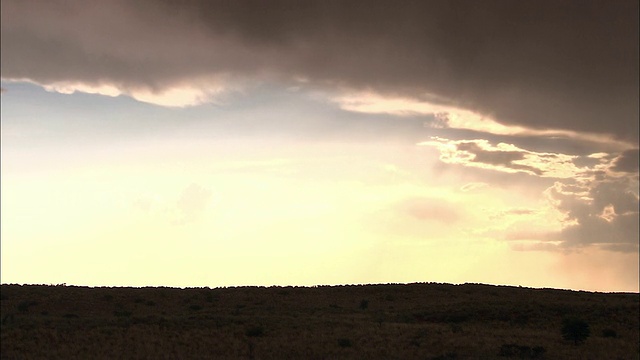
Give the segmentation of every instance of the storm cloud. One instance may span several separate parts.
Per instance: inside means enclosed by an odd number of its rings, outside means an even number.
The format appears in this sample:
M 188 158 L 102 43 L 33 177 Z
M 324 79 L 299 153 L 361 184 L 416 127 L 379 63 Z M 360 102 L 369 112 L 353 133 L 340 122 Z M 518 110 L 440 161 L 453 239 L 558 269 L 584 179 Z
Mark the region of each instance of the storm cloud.
M 615 161 L 612 170 L 616 171 L 633 173 L 633 172 L 637 173 L 639 169 L 640 154 L 639 149 L 632 149 L 623 152 Z
M 607 250 L 630 252 L 637 252 L 640 214 L 638 210 L 639 203 L 638 192 L 638 182 L 628 178 L 616 178 L 608 177 L 602 180 L 594 179 L 588 182 L 582 181 L 573 186 L 566 186 L 561 183 L 557 183 L 547 191 L 549 198 L 561 212 L 565 214 L 564 222 L 566 225 L 559 233 L 550 235 L 550 240 L 560 240 L 562 248 L 571 248 L 595 245 Z
M 523 173 L 540 177 L 557 178 L 569 178 L 581 171 L 574 163 L 577 156 L 558 153 L 544 153 L 531 151 L 520 148 L 512 144 L 500 143 L 494 145 L 487 140 L 480 139 L 472 140 L 453 140 L 435 137 L 428 141 L 422 142 L 417 145 L 436 147 L 440 152 L 440 161 L 449 164 L 457 164 L 465 166 L 493 170 L 510 173 Z
M 221 93 L 266 81 L 330 91 L 370 91 L 386 96 L 399 96 L 458 107 L 490 116 L 500 123 L 538 129 L 557 129 L 610 135 L 638 144 L 638 2 L 634 0 L 606 1 L 402 1 L 268 1 L 148 1 L 128 2 L 42 1 L 2 1 L 1 62 L 3 80 L 29 80 L 59 91 L 87 90 L 112 95 L 125 93 L 144 101 L 163 103 L 162 94 L 171 94 L 182 106 L 214 100 Z
M 518 244 L 521 250 L 526 249 L 532 250 L 571 249 L 594 246 L 607 250 L 629 252 L 638 252 L 639 214 L 638 149 L 629 150 L 619 153 L 596 153 L 586 156 L 581 156 L 558 153 L 543 153 L 526 150 L 507 143 L 493 144 L 486 140 L 451 140 L 440 138 L 435 138 L 419 145 L 436 147 L 440 152 L 440 160 L 445 164 L 482 169 L 512 174 L 521 173 L 527 174 L 533 179 L 549 178 L 554 180 L 554 184 L 543 192 L 549 205 L 561 215 L 561 230 L 553 232 L 511 231 L 504 236 L 508 240 L 522 240 L 535 242 L 527 245 Z M 530 215 L 528 211 L 510 213 L 517 215 Z

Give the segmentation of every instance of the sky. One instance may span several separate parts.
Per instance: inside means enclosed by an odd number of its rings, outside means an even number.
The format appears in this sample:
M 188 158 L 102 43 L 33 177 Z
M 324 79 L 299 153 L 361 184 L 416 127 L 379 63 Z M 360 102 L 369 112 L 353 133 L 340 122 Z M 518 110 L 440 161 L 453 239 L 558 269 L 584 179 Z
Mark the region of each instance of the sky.
M 504 0 L 402 1 L 153 1 L 7 0 L 1 2 L 1 282 L 101 286 L 177 286 L 306 285 L 429 282 L 498 284 L 596 291 L 639 292 L 639 110 L 638 2 L 634 0 L 604 1 L 512 1 Z

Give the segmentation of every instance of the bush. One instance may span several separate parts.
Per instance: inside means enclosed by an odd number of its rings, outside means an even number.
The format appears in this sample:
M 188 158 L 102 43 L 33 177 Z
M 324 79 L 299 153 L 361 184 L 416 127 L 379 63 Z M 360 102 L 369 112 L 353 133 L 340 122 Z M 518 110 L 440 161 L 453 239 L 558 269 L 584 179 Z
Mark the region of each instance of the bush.
M 528 324 L 530 320 L 530 318 L 528 315 L 524 314 L 517 314 L 510 319 L 513 324 L 520 326 L 524 326 Z
M 346 338 L 340 338 L 342 339 L 338 339 L 338 344 L 339 346 L 344 348 L 345 347 L 351 347 L 352 345 L 352 343 L 350 339 Z
M 119 317 L 130 317 L 132 314 L 132 312 L 125 310 L 116 310 L 113 312 L 114 316 Z
M 37 302 L 31 301 L 21 301 L 17 306 L 18 311 L 22 313 L 27 313 L 30 307 L 37 305 Z
M 434 357 L 431 358 L 431 360 L 454 360 L 458 358 L 458 357 L 457 353 L 453 352 L 447 352 L 447 353 Z
M 590 333 L 589 325 L 583 320 L 578 318 L 564 318 L 562 328 L 561 330 L 563 339 L 573 341 L 575 345 L 583 342 L 589 337 Z
M 504 344 L 502 345 L 498 354 L 499 356 L 512 357 L 516 357 L 524 359 L 526 358 L 533 359 L 537 359 L 542 358 L 547 349 L 541 346 L 532 347 L 524 345 L 520 345 L 512 343 L 509 344 Z
M 615 330 L 608 328 L 602 330 L 602 337 L 609 338 L 617 338 L 617 333 Z
M 245 335 L 249 337 L 260 337 L 264 335 L 264 328 L 261 326 L 257 326 L 249 328 L 245 331 Z
M 9 324 L 14 322 L 14 314 L 8 314 L 3 317 L 1 323 L 3 325 Z
M 360 309 L 365 310 L 367 309 L 369 305 L 369 301 L 364 299 L 360 302 Z

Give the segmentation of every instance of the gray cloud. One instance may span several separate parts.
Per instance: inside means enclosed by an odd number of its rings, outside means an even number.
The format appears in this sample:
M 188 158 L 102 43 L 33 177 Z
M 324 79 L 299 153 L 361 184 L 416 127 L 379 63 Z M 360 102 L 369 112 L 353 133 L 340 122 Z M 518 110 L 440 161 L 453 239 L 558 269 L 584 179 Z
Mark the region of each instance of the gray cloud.
M 419 145 L 433 146 L 439 149 L 441 153 L 440 160 L 447 163 L 494 170 L 511 173 L 519 172 L 541 177 L 564 178 L 572 176 L 578 170 L 573 162 L 577 156 L 552 153 L 542 153 L 525 150 L 512 144 L 500 143 L 494 145 L 486 140 L 451 140 L 432 136 L 432 140 L 420 143 Z
M 612 169 L 615 171 L 632 173 L 635 172 L 637 173 L 639 169 L 640 154 L 639 149 L 632 149 L 623 152 L 614 162 Z
M 485 140 L 451 140 L 438 138 L 420 144 L 437 147 L 441 153 L 440 160 L 445 163 L 461 165 L 465 167 L 480 168 L 509 174 L 524 173 L 537 177 L 554 179 L 554 185 L 546 189 L 544 193 L 551 206 L 565 216 L 560 222 L 561 231 L 534 231 L 510 230 L 504 238 L 508 240 L 525 240 L 527 244 L 518 245 L 518 250 L 573 249 L 588 246 L 597 246 L 603 249 L 614 251 L 638 251 L 640 210 L 637 162 L 638 154 L 637 149 L 616 153 L 595 153 L 588 156 L 582 156 L 548 153 L 540 153 L 522 149 L 510 144 L 501 143 L 494 145 Z M 496 220 L 505 215 L 533 215 L 533 209 L 512 209 L 491 217 Z
M 29 79 L 44 84 L 69 81 L 115 86 L 124 91 L 148 90 L 157 91 L 186 83 L 206 89 L 214 84 L 271 80 L 286 82 L 304 81 L 305 86 L 334 88 L 369 89 L 385 94 L 394 94 L 444 102 L 494 116 L 500 122 L 542 129 L 554 128 L 610 134 L 638 143 L 638 1 L 632 0 L 551 1 L 403 1 L 322 1 L 304 2 L 281 0 L 259 3 L 251 1 L 115 1 L 103 2 L 26 0 L 2 2 L 1 42 L 2 58 L 2 78 L 7 79 Z
M 525 159 L 523 152 L 511 151 L 484 151 L 477 143 L 471 142 L 467 142 L 465 143 L 461 143 L 457 145 L 457 149 L 475 154 L 473 161 L 482 162 L 495 165 L 510 165 L 513 161 Z
M 488 151 L 481 148 L 477 143 L 471 142 L 457 144 L 457 149 L 474 155 L 473 156 L 472 162 L 494 165 L 515 170 L 520 170 L 538 175 L 542 175 L 543 173 L 540 169 L 530 166 L 514 163 L 514 161 L 523 160 L 525 159 L 525 151 L 512 151 L 490 150 Z
M 575 184 L 566 186 L 561 183 L 556 183 L 554 187 L 548 189 L 547 194 L 558 210 L 565 214 L 565 227 L 558 233 L 549 235 L 548 240 L 560 240 L 560 248 L 571 248 L 596 245 L 608 250 L 623 251 L 638 251 L 639 236 L 640 232 L 639 225 L 640 214 L 639 210 L 638 183 L 631 177 L 607 177 L 602 180 L 595 178 L 589 178 L 579 179 Z

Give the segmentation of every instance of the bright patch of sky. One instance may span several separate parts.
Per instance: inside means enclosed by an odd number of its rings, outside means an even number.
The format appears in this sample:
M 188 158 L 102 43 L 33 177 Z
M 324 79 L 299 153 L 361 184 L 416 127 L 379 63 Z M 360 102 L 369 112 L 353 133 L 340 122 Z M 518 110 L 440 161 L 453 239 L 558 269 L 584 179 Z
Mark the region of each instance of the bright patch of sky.
M 554 183 L 545 178 L 568 178 L 563 171 L 576 172 L 575 156 L 542 154 L 505 144 L 493 145 L 485 140 L 451 141 L 433 136 L 453 131 L 423 126 L 434 118 L 427 115 L 406 118 L 346 111 L 312 93 L 269 87 L 256 88 L 252 93 L 228 97 L 223 105 L 206 105 L 176 109 L 142 103 L 125 96 L 114 97 L 77 93 L 70 95 L 49 92 L 29 83 L 3 83 L 2 130 L 3 282 L 194 286 L 199 285 L 356 283 L 418 281 L 517 283 L 533 286 L 576 287 L 574 281 L 553 271 L 566 255 L 547 246 L 562 248 L 563 239 L 547 237 L 563 230 L 563 214 L 542 195 Z M 599 281 L 579 286 L 604 290 L 634 290 L 633 280 L 613 271 Z M 474 154 L 480 173 L 464 172 L 465 166 L 473 166 Z M 624 260 L 635 254 L 616 252 L 606 255 Z M 505 277 L 504 270 L 518 263 L 522 266 Z M 521 172 L 499 180 L 500 171 Z M 446 168 L 445 164 L 462 164 L 462 168 Z M 530 274 L 544 264 L 545 270 Z M 605 216 L 617 216 L 612 209 Z M 484 162 L 476 159 L 484 153 Z

